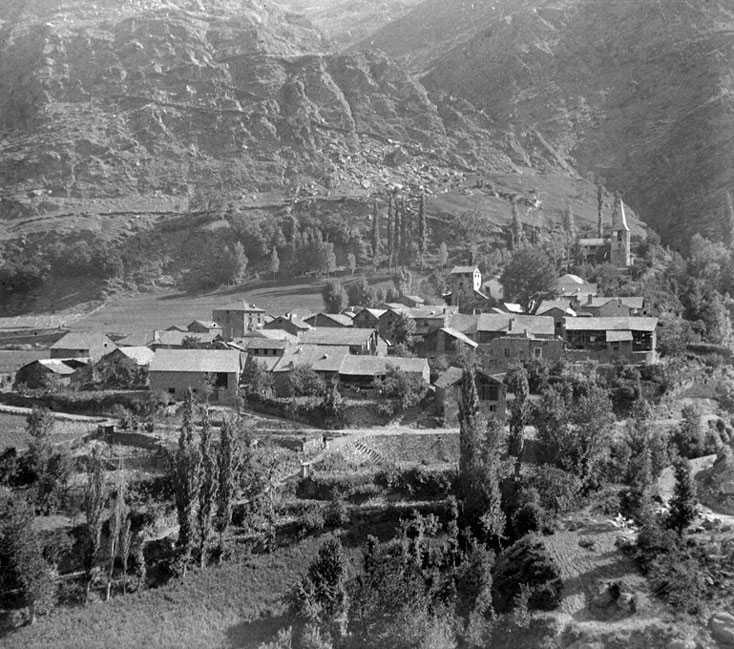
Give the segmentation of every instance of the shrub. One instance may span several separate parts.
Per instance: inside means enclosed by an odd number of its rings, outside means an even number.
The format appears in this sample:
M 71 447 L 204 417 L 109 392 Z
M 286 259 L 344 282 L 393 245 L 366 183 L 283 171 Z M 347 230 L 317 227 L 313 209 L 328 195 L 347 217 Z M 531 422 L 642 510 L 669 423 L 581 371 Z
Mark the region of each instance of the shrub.
M 327 507 L 324 518 L 326 525 L 332 528 L 339 528 L 349 523 L 349 514 L 348 507 L 343 497 L 337 492 L 334 493 Z
M 531 593 L 527 600 L 529 610 L 552 610 L 559 604 L 563 587 L 559 567 L 548 553 L 543 544 L 532 532 L 522 538 L 498 555 L 497 563 L 493 572 L 493 599 L 496 611 L 503 613 L 511 611 L 524 584 L 530 589 Z
M 539 495 L 541 507 L 554 516 L 568 512 L 575 507 L 582 487 L 580 479 L 574 475 L 568 472 L 550 465 L 538 465 L 528 480 L 528 486 L 534 488 Z

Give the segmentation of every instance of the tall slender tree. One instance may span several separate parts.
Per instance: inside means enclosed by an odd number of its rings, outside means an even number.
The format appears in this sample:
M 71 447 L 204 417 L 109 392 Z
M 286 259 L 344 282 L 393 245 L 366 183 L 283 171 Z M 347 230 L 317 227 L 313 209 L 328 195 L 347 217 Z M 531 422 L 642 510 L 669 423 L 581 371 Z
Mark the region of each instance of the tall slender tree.
M 519 479 L 522 466 L 522 457 L 524 446 L 524 430 L 530 419 L 528 374 L 523 365 L 513 368 L 509 382 L 509 386 L 514 394 L 514 398 L 510 405 L 508 453 L 515 458 L 515 477 Z
M 603 187 L 601 183 L 598 183 L 596 188 L 597 190 L 597 236 L 601 238 L 603 235 L 603 212 L 604 200 Z
M 420 197 L 418 211 L 418 252 L 421 272 L 423 271 L 425 256 L 427 249 L 427 225 L 425 207 L 425 192 L 422 190 Z
M 379 214 L 377 198 L 375 198 L 373 204 L 372 226 L 371 231 L 371 243 L 373 263 L 373 269 L 376 270 L 379 264 L 379 258 L 381 251 Z
M 680 537 L 696 516 L 697 503 L 693 481 L 691 477 L 690 464 L 686 458 L 679 456 L 674 462 L 674 472 L 675 482 L 673 494 L 670 503 L 667 526 L 677 532 Z
M 114 574 L 115 564 L 122 533 L 127 517 L 126 494 L 126 481 L 124 473 L 121 466 L 119 466 L 117 472 L 115 488 L 115 497 L 110 503 L 110 512 L 108 520 L 109 524 L 109 535 L 108 568 L 106 592 L 106 600 L 110 599 Z
M 730 248 L 734 245 L 734 200 L 733 202 L 731 191 L 727 189 L 726 196 L 727 205 L 726 214 L 723 221 L 723 239 L 726 246 Z
M 215 511 L 218 482 L 218 465 L 213 450 L 212 432 L 208 405 L 204 405 L 202 414 L 200 439 L 201 475 L 198 493 L 197 524 L 199 547 L 200 567 L 205 567 L 207 563 L 208 552 L 212 533 L 213 519 Z
M 84 554 L 85 572 L 85 592 L 89 594 L 91 586 L 96 559 L 100 549 L 103 514 L 107 497 L 107 492 L 105 483 L 103 459 L 98 449 L 94 447 L 90 462 L 91 464 L 87 477 L 84 495 L 84 512 L 86 517 L 85 532 L 85 550 Z
M 401 216 L 400 204 L 398 199 L 397 190 L 395 190 L 393 197 L 394 204 L 393 243 L 396 267 L 402 264 L 402 247 L 403 245 L 401 237 L 402 226 L 401 223 Z
M 179 526 L 178 545 L 184 575 L 190 560 L 195 538 L 196 509 L 201 481 L 201 464 L 202 460 L 199 449 L 195 442 L 195 404 L 193 392 L 190 388 L 184 401 L 183 412 L 183 419 L 176 452 L 173 463 L 173 478 L 175 501 Z
M 519 219 L 519 214 L 517 204 L 517 202 L 514 198 L 511 202 L 511 212 L 512 216 L 511 227 L 511 249 L 515 250 L 521 246 L 524 238 L 522 225 Z
M 238 436 L 239 422 L 238 418 L 226 417 L 222 424 L 218 457 L 218 469 L 217 473 L 218 481 L 216 508 L 216 513 L 214 521 L 216 531 L 219 535 L 220 557 L 223 553 L 224 545 L 224 536 L 231 522 L 233 505 L 239 479 L 241 456 Z
M 388 193 L 387 231 L 387 244 L 388 268 L 392 269 L 394 262 L 395 249 L 394 234 L 394 214 L 393 195 Z
M 409 255 L 411 240 L 410 214 L 407 208 L 405 195 L 401 195 L 400 214 L 400 265 L 405 267 L 409 262 Z

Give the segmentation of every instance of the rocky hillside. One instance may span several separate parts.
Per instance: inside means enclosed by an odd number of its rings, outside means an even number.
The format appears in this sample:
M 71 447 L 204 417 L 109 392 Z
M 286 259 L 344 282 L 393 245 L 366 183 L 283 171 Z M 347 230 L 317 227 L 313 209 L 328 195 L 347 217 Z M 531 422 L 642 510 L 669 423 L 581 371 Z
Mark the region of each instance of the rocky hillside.
M 500 0 L 494 2 L 427 0 L 364 41 L 359 48 L 377 47 L 422 73 L 421 80 L 431 90 L 440 90 L 466 99 L 483 109 L 499 124 L 523 124 L 538 130 L 561 155 L 583 172 L 605 178 L 608 186 L 618 190 L 671 243 L 682 246 L 694 230 L 718 236 L 718 220 L 726 207 L 725 193 L 734 174 L 734 121 L 734 79 L 730 73 L 734 62 L 734 7 L 724 0 L 669 2 L 576 2 L 572 0 Z

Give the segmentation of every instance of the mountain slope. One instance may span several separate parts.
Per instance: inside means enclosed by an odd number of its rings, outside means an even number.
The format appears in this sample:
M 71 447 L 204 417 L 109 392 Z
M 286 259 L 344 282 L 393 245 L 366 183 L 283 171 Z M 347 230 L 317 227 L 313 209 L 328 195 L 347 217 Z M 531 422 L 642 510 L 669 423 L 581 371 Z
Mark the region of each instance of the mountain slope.
M 734 174 L 733 78 L 730 72 L 734 63 L 734 8 L 722 0 L 703 2 L 616 1 L 585 3 L 562 0 L 527 2 L 504 0 L 485 5 L 462 0 L 455 3 L 427 0 L 407 15 L 382 29 L 361 47 L 376 46 L 426 73 L 421 79 L 427 88 L 466 98 L 485 110 L 499 124 L 525 124 L 538 130 L 558 152 L 583 172 L 605 178 L 609 186 L 618 190 L 671 244 L 682 245 L 695 230 L 718 236 L 717 220 L 725 205 L 725 192 Z

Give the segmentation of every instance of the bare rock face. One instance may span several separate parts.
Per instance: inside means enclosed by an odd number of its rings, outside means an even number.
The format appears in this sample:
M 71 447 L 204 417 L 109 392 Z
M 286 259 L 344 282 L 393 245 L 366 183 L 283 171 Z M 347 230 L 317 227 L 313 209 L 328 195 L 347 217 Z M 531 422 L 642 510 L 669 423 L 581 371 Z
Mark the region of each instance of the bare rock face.
M 713 615 L 709 621 L 709 626 L 712 636 L 720 643 L 729 646 L 734 646 L 734 615 L 724 612 L 720 612 Z
M 627 2 L 596 2 L 513 0 L 479 3 L 472 0 L 427 0 L 363 41 L 358 47 L 376 47 L 426 74 L 421 77 L 426 86 L 469 100 L 500 122 L 533 125 L 549 146 L 583 172 L 602 177 L 659 230 L 664 242 L 684 246 L 692 233 L 718 229 L 717 217 L 726 208 L 726 194 L 734 168 L 734 126 L 730 118 L 734 102 L 732 70 L 734 45 L 729 35 L 734 23 L 734 9 L 728 0 L 671 3 Z

